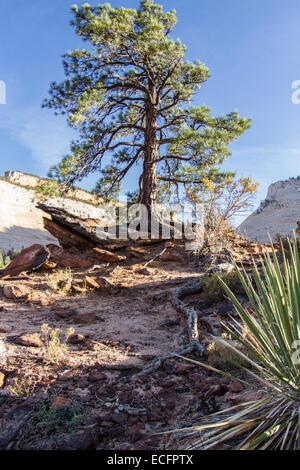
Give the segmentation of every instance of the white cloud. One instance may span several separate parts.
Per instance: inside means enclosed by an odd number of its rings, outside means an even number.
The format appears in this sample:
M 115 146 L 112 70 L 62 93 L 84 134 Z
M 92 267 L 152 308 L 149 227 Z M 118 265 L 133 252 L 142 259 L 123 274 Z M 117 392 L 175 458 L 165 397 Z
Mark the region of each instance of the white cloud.
M 12 109 L 8 107 L 2 107 L 1 111 L 4 110 L 1 114 L 0 119 L 0 127 L 8 130 L 11 136 L 31 152 L 33 159 L 39 163 L 43 169 L 47 169 L 52 165 L 61 160 L 62 156 L 69 152 L 70 143 L 75 134 L 71 129 L 67 127 L 66 121 L 63 117 L 54 115 L 54 113 L 46 109 L 41 109 L 40 105 L 34 105 L 24 109 Z

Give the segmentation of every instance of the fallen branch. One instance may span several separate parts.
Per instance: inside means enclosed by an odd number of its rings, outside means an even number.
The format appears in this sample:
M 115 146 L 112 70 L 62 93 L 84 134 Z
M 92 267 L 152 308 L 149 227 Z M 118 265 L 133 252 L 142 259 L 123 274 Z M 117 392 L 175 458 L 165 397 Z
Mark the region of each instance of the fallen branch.
M 156 255 L 150 260 L 143 265 L 143 268 L 147 267 L 147 266 L 161 256 L 168 248 L 166 246 L 160 253 Z

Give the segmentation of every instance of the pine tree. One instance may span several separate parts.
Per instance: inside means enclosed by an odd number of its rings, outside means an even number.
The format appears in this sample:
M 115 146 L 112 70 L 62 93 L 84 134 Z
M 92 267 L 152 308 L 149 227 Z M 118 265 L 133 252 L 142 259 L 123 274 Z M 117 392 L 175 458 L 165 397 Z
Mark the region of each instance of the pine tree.
M 227 176 L 216 168 L 230 155 L 228 145 L 250 127 L 250 120 L 242 118 L 236 111 L 217 117 L 212 117 L 210 108 L 204 106 L 196 107 L 191 104 L 192 97 L 209 77 L 209 69 L 199 61 L 192 63 L 184 60 L 186 48 L 179 40 L 174 40 L 170 35 L 177 21 L 175 11 L 164 12 L 162 7 L 149 0 L 141 0 L 139 9 L 113 8 L 108 4 L 92 7 L 87 4 L 72 7 L 74 17 L 71 22 L 76 32 L 88 45 L 87 49 L 77 49 L 64 55 L 63 63 L 66 79 L 61 83 L 51 83 L 50 96 L 43 105 L 55 109 L 57 113 L 67 114 L 69 124 L 80 131 L 79 139 L 71 144 L 71 155 L 65 157 L 59 165 L 51 169 L 50 175 L 71 184 L 92 172 L 101 172 L 101 177 L 96 188 L 100 196 L 107 197 L 119 189 L 122 180 L 136 163 L 141 162 L 142 169 L 139 184 L 139 201 L 149 209 L 153 209 L 159 189 L 163 189 L 201 184 L 204 178 L 219 179 Z M 113 155 L 110 164 L 102 167 L 105 155 Z

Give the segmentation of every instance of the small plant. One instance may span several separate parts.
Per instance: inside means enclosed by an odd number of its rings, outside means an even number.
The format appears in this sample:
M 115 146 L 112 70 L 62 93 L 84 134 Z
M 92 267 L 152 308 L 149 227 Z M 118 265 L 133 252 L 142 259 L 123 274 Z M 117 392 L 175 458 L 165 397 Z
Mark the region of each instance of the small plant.
M 206 279 L 203 286 L 203 290 L 201 294 L 201 298 L 209 305 L 211 305 L 220 302 L 225 299 L 224 290 L 220 281 L 220 277 L 216 274 L 210 274 Z M 244 293 L 243 287 L 238 275 L 235 271 L 223 274 L 222 279 L 230 288 L 234 293 L 239 294 Z
M 9 388 L 14 395 L 21 398 L 28 396 L 29 394 L 33 392 L 34 387 L 32 378 L 30 377 L 28 378 L 24 377 L 20 379 L 15 377 L 14 381 L 14 385 L 13 386 L 9 386 Z
M 10 264 L 11 260 L 11 259 L 8 255 L 4 256 L 3 255 L 2 251 L 0 249 L 0 269 L 4 269 Z
M 205 419 L 197 426 L 175 431 L 181 433 L 182 437 L 189 440 L 188 449 L 213 449 L 226 441 L 228 448 L 244 450 L 299 450 L 300 426 L 300 280 L 300 260 L 298 243 L 295 236 L 292 241 L 288 241 L 289 258 L 282 249 L 283 273 L 273 246 L 272 255 L 266 254 L 261 266 L 261 273 L 255 263 L 253 267 L 254 283 L 244 269 L 239 269 L 236 265 L 236 271 L 252 306 L 252 314 L 244 308 L 227 285 L 221 280 L 224 290 L 234 306 L 247 330 L 246 336 L 237 321 L 231 329 L 227 328 L 232 336 L 242 346 L 241 351 L 226 340 L 220 340 L 239 357 L 246 362 L 247 366 L 240 363 L 240 367 L 254 379 L 258 389 L 264 393 L 262 397 L 216 413 Z M 229 376 L 229 374 L 198 362 L 198 364 L 216 372 Z
M 75 332 L 74 328 L 67 328 L 65 331 L 64 339 L 65 340 L 61 341 L 61 329 L 51 329 L 48 324 L 43 324 L 41 327 L 42 334 L 38 335 L 42 345 L 45 359 L 52 364 L 59 364 L 64 358 L 68 350 L 67 343 L 68 338 Z
M 56 272 L 49 274 L 46 275 L 46 280 L 48 285 L 52 290 L 56 291 L 60 289 L 64 291 L 65 289 L 66 291 L 66 282 L 68 281 L 72 281 L 73 277 L 72 272 L 70 268 L 66 268 L 65 270 L 60 270 Z
M 70 434 L 74 434 L 76 426 L 80 424 L 83 420 L 83 416 L 75 406 L 71 405 L 64 405 L 57 409 L 50 409 L 44 404 L 40 406 L 40 410 L 35 413 L 34 418 L 38 420 L 36 426 L 46 428 L 50 431 L 50 430 L 58 432 L 62 431 Z

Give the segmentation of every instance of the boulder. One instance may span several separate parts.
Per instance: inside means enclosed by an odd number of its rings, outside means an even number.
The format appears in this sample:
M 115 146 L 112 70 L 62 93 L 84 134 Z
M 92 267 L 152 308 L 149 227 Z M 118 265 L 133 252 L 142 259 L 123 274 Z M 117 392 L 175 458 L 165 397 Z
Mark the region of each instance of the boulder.
M 56 249 L 52 248 L 51 257 L 51 261 L 55 262 L 59 266 L 65 268 L 78 269 L 82 268 L 84 269 L 92 266 L 94 263 L 92 258 L 90 259 L 80 253 L 76 254 L 71 253 L 67 251 L 62 248 Z
M 77 246 L 75 245 L 90 247 L 98 244 L 109 243 L 109 242 L 101 233 L 98 229 L 99 225 L 98 222 L 91 225 L 90 219 L 85 220 L 71 213 L 64 209 L 55 207 L 40 203 L 37 207 L 51 216 L 52 220 L 44 219 L 45 227 L 58 238 L 63 245 L 70 246 Z M 104 223 L 102 226 L 106 226 Z
M 12 261 L 3 272 L 2 275 L 3 277 L 8 276 L 17 276 L 22 272 L 29 273 L 36 270 L 42 266 L 45 262 L 49 260 L 50 256 L 50 252 L 46 246 L 37 244 L 35 244 L 21 251 Z

